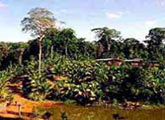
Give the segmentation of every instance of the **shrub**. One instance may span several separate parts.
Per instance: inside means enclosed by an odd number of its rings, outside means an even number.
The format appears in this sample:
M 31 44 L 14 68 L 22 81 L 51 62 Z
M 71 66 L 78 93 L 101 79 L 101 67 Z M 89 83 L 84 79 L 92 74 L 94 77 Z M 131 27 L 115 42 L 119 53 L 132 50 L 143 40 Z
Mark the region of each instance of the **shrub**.
M 67 59 L 67 63 L 61 63 L 61 68 L 60 66 L 61 71 L 63 71 L 62 75 L 66 76 L 69 78 L 68 80 L 60 81 L 57 80 L 54 90 L 55 90 L 56 98 L 63 100 L 72 99 L 77 101 L 77 102 L 86 104 L 87 103 L 91 103 L 98 100 L 106 101 L 112 103 L 113 103 L 114 99 L 120 102 L 129 101 L 138 101 L 145 102 L 149 101 L 152 103 L 164 103 L 165 94 L 165 71 L 164 69 L 156 68 L 134 67 L 129 65 L 117 66 L 107 66 L 106 64 L 102 63 L 96 63 L 95 61 L 91 60 L 82 60 L 76 61 Z
M 0 74 L 0 98 L 5 99 L 7 99 L 12 97 L 11 92 L 8 87 L 9 80 L 12 78 L 12 73 L 8 71 L 1 71 Z
M 33 100 L 44 100 L 50 95 L 52 88 L 50 84 L 48 78 L 47 80 L 45 73 L 44 75 L 43 71 L 41 75 L 39 75 L 37 64 L 37 62 L 33 61 L 31 61 L 26 68 L 25 72 L 28 76 L 23 82 L 23 91 L 25 96 Z

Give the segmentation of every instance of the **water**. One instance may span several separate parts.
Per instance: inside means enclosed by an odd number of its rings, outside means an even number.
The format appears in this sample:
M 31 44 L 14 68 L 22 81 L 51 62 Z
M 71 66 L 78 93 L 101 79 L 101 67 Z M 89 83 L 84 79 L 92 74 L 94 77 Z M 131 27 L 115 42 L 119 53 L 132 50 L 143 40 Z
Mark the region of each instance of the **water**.
M 148 109 L 150 110 L 145 109 L 129 110 L 125 110 L 109 108 L 101 107 L 86 107 L 74 105 L 57 105 L 51 108 L 40 108 L 39 112 L 43 112 L 45 111 L 53 113 L 52 120 L 62 120 L 61 118 L 61 114 L 64 113 L 66 113 L 68 120 L 116 120 L 113 118 L 113 114 L 118 114 L 123 117 L 125 118 L 121 120 L 165 120 L 165 109 Z

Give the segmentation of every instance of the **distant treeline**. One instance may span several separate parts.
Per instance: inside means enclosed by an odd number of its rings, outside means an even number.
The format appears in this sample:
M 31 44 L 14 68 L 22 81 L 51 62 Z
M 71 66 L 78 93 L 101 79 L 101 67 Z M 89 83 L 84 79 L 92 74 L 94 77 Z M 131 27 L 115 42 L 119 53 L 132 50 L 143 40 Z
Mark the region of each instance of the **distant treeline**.
M 91 30 L 96 33 L 96 38 L 98 38 L 94 41 L 87 40 L 84 38 L 77 38 L 74 30 L 70 28 L 65 28 L 61 30 L 59 30 L 55 28 L 50 28 L 47 32 L 45 36 L 42 41 L 42 50 L 43 52 L 42 57 L 43 59 L 49 56 L 53 58 L 54 54 L 57 53 L 64 55 L 71 58 L 77 59 L 77 58 L 85 56 L 95 58 L 110 58 L 108 57 L 114 58 L 114 57 L 130 59 L 139 58 L 149 61 L 163 61 L 165 58 L 165 46 L 164 42 L 165 36 L 165 28 L 154 28 L 150 30 L 148 35 L 146 37 L 146 41 L 145 39 L 142 43 L 141 41 L 143 40 L 138 40 L 134 38 L 130 38 L 124 39 L 122 37 L 118 31 L 114 29 L 110 29 L 106 27 L 102 27 L 104 28 L 96 28 Z M 24 63 L 32 57 L 34 57 L 38 60 L 39 47 L 37 38 L 26 43 L 20 42 L 18 43 L 14 43 L 0 42 L 0 67 L 1 69 L 5 69 L 7 67 L 11 64 L 20 64 Z

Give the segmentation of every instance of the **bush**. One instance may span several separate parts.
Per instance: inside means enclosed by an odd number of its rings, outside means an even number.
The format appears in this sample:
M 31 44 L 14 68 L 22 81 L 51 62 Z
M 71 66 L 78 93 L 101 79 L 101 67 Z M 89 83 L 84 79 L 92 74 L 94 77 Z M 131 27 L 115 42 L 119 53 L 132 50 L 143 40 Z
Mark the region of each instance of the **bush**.
M 165 69 L 153 68 L 148 68 L 147 70 L 143 69 L 141 72 L 141 76 L 139 77 L 139 81 L 141 81 L 140 92 L 140 97 L 141 95 L 140 99 L 142 100 L 143 99 L 146 101 L 150 101 L 152 103 L 159 103 L 164 104 L 165 102 Z
M 89 103 L 96 100 L 98 95 L 97 94 L 99 85 L 97 81 L 94 81 L 94 69 L 95 61 L 91 60 L 82 60 L 77 61 L 73 60 L 68 60 L 64 62 L 66 63 L 60 63 L 61 67 L 59 67 L 61 71 L 64 71 L 61 74 L 68 77 L 68 80 L 62 80 L 64 81 L 57 80 L 57 81 L 54 88 L 56 96 L 59 99 L 65 100 L 70 99 L 76 100 L 78 103 L 85 104 Z M 57 69 L 55 69 L 55 72 L 57 72 Z
M 5 99 L 7 99 L 12 97 L 11 92 L 8 87 L 9 80 L 12 78 L 12 73 L 8 71 L 1 71 L 0 74 L 0 98 Z
M 145 102 L 150 101 L 150 103 L 159 103 L 163 104 L 165 99 L 165 88 L 165 69 L 156 68 L 134 67 L 129 65 L 117 66 L 108 66 L 103 63 L 97 63 L 93 60 L 78 60 L 78 61 L 62 58 L 64 60 L 60 60 L 59 69 L 55 68 L 55 72 L 60 71 L 63 71 L 58 73 L 68 77 L 68 80 L 61 81 L 57 81 L 55 85 L 54 91 L 56 98 L 63 100 L 71 99 L 75 100 L 80 103 L 83 104 L 91 103 L 99 100 L 108 102 L 113 103 L 114 99 L 120 102 L 129 101 L 138 101 Z
M 105 101 L 109 103 L 114 103 L 114 101 L 120 102 L 129 101 L 137 101 L 154 103 L 161 104 L 165 104 L 165 70 L 162 66 L 158 67 L 134 67 L 129 65 L 115 66 L 108 66 L 104 63 L 98 63 L 94 60 L 89 58 L 73 60 L 64 56 L 56 55 L 54 59 L 47 59 L 43 61 L 43 67 L 41 76 L 38 75 L 38 62 L 34 60 L 30 61 L 25 68 L 21 74 L 28 74 L 27 80 L 23 84 L 23 88 L 24 94 L 31 99 L 36 100 L 40 100 L 49 99 L 67 101 L 75 101 L 81 104 L 87 104 L 100 101 Z M 46 76 L 45 71 L 47 70 L 51 74 L 55 74 L 61 76 L 63 76 L 68 79 L 60 79 L 55 81 L 51 81 L 55 85 L 50 84 L 50 81 Z
M 39 101 L 47 99 L 51 92 L 52 88 L 50 84 L 48 79 L 47 79 L 45 74 L 42 71 L 42 73 L 40 76 L 38 71 L 37 62 L 35 61 L 31 61 L 27 66 L 24 74 L 27 74 L 28 76 L 23 82 L 23 91 L 25 96 L 33 100 Z

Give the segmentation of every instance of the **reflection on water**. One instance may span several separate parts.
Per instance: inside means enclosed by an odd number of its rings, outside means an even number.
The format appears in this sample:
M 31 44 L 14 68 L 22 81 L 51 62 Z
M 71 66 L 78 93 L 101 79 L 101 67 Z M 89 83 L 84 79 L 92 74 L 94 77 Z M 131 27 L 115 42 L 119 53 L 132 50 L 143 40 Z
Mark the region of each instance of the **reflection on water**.
M 61 115 L 65 113 L 66 117 L 67 115 L 68 120 L 115 120 L 114 115 L 115 115 L 119 116 L 115 119 L 118 120 L 120 119 L 125 120 L 165 120 L 165 109 L 159 109 L 147 110 L 143 109 L 133 110 L 124 110 L 116 109 L 101 107 L 86 107 L 74 105 L 57 105 L 57 106 L 50 108 L 40 108 L 39 112 L 40 111 L 41 112 L 45 111 L 50 112 L 53 114 L 53 119 L 51 120 L 62 120 Z

